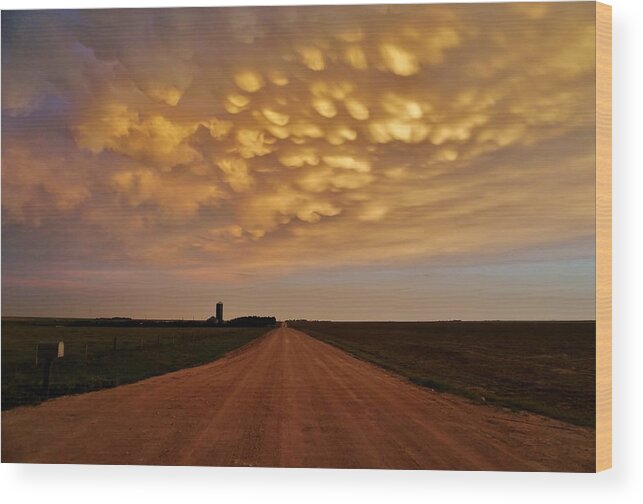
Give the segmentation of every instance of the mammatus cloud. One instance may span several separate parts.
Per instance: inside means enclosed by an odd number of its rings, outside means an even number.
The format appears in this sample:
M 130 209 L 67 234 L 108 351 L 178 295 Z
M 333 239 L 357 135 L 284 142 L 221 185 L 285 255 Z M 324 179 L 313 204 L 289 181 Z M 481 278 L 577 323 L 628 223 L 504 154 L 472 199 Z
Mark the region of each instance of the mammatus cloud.
M 297 268 L 499 254 L 593 237 L 594 12 L 591 4 L 547 4 L 314 7 L 8 12 L 3 17 L 3 218 L 10 248 L 27 240 L 45 256 L 62 257 L 73 248 L 95 261 L 107 258 L 134 264 L 174 267 L 213 275 L 241 270 L 292 270 Z M 75 229 L 64 245 L 45 239 L 54 229 Z

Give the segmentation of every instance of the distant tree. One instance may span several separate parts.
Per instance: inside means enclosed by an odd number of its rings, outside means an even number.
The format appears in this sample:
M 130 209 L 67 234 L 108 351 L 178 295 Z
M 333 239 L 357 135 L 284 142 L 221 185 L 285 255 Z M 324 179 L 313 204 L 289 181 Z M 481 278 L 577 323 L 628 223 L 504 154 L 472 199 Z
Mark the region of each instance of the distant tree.
M 276 325 L 276 318 L 273 316 L 243 316 L 227 321 L 225 325 L 236 327 L 251 327 L 272 326 Z

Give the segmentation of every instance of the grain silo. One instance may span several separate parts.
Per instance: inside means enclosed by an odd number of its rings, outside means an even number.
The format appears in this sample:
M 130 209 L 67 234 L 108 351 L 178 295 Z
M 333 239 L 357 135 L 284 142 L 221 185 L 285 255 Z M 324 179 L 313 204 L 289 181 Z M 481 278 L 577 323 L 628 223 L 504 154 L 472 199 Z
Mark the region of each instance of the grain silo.
M 224 321 L 223 316 L 223 303 L 219 301 L 216 305 L 216 315 L 217 323 L 221 324 Z

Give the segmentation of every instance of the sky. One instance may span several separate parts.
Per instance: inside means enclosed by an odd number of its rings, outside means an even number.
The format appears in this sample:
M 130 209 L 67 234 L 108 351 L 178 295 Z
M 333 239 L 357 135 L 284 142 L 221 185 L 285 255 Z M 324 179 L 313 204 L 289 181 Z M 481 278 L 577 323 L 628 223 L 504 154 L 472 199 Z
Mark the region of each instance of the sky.
M 595 319 L 595 130 L 595 39 L 593 2 L 551 3 L 35 11 L 3 11 L 2 20 L 2 316 L 207 318 L 221 299 L 227 318 L 247 314 L 330 320 L 557 319 Z

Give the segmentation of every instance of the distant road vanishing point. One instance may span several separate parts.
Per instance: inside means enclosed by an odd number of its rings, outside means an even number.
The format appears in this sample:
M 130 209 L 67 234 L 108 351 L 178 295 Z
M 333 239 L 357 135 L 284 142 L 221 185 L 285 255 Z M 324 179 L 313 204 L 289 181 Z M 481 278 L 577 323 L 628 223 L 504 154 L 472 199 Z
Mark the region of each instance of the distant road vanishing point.
M 479 405 L 458 397 L 436 392 L 415 385 L 292 328 L 282 326 L 215 362 L 111 389 L 52 400 L 35 407 L 20 407 L 2 413 L 2 462 L 239 466 L 554 471 L 594 471 L 594 431 L 529 413 L 516 413 L 495 407 Z

